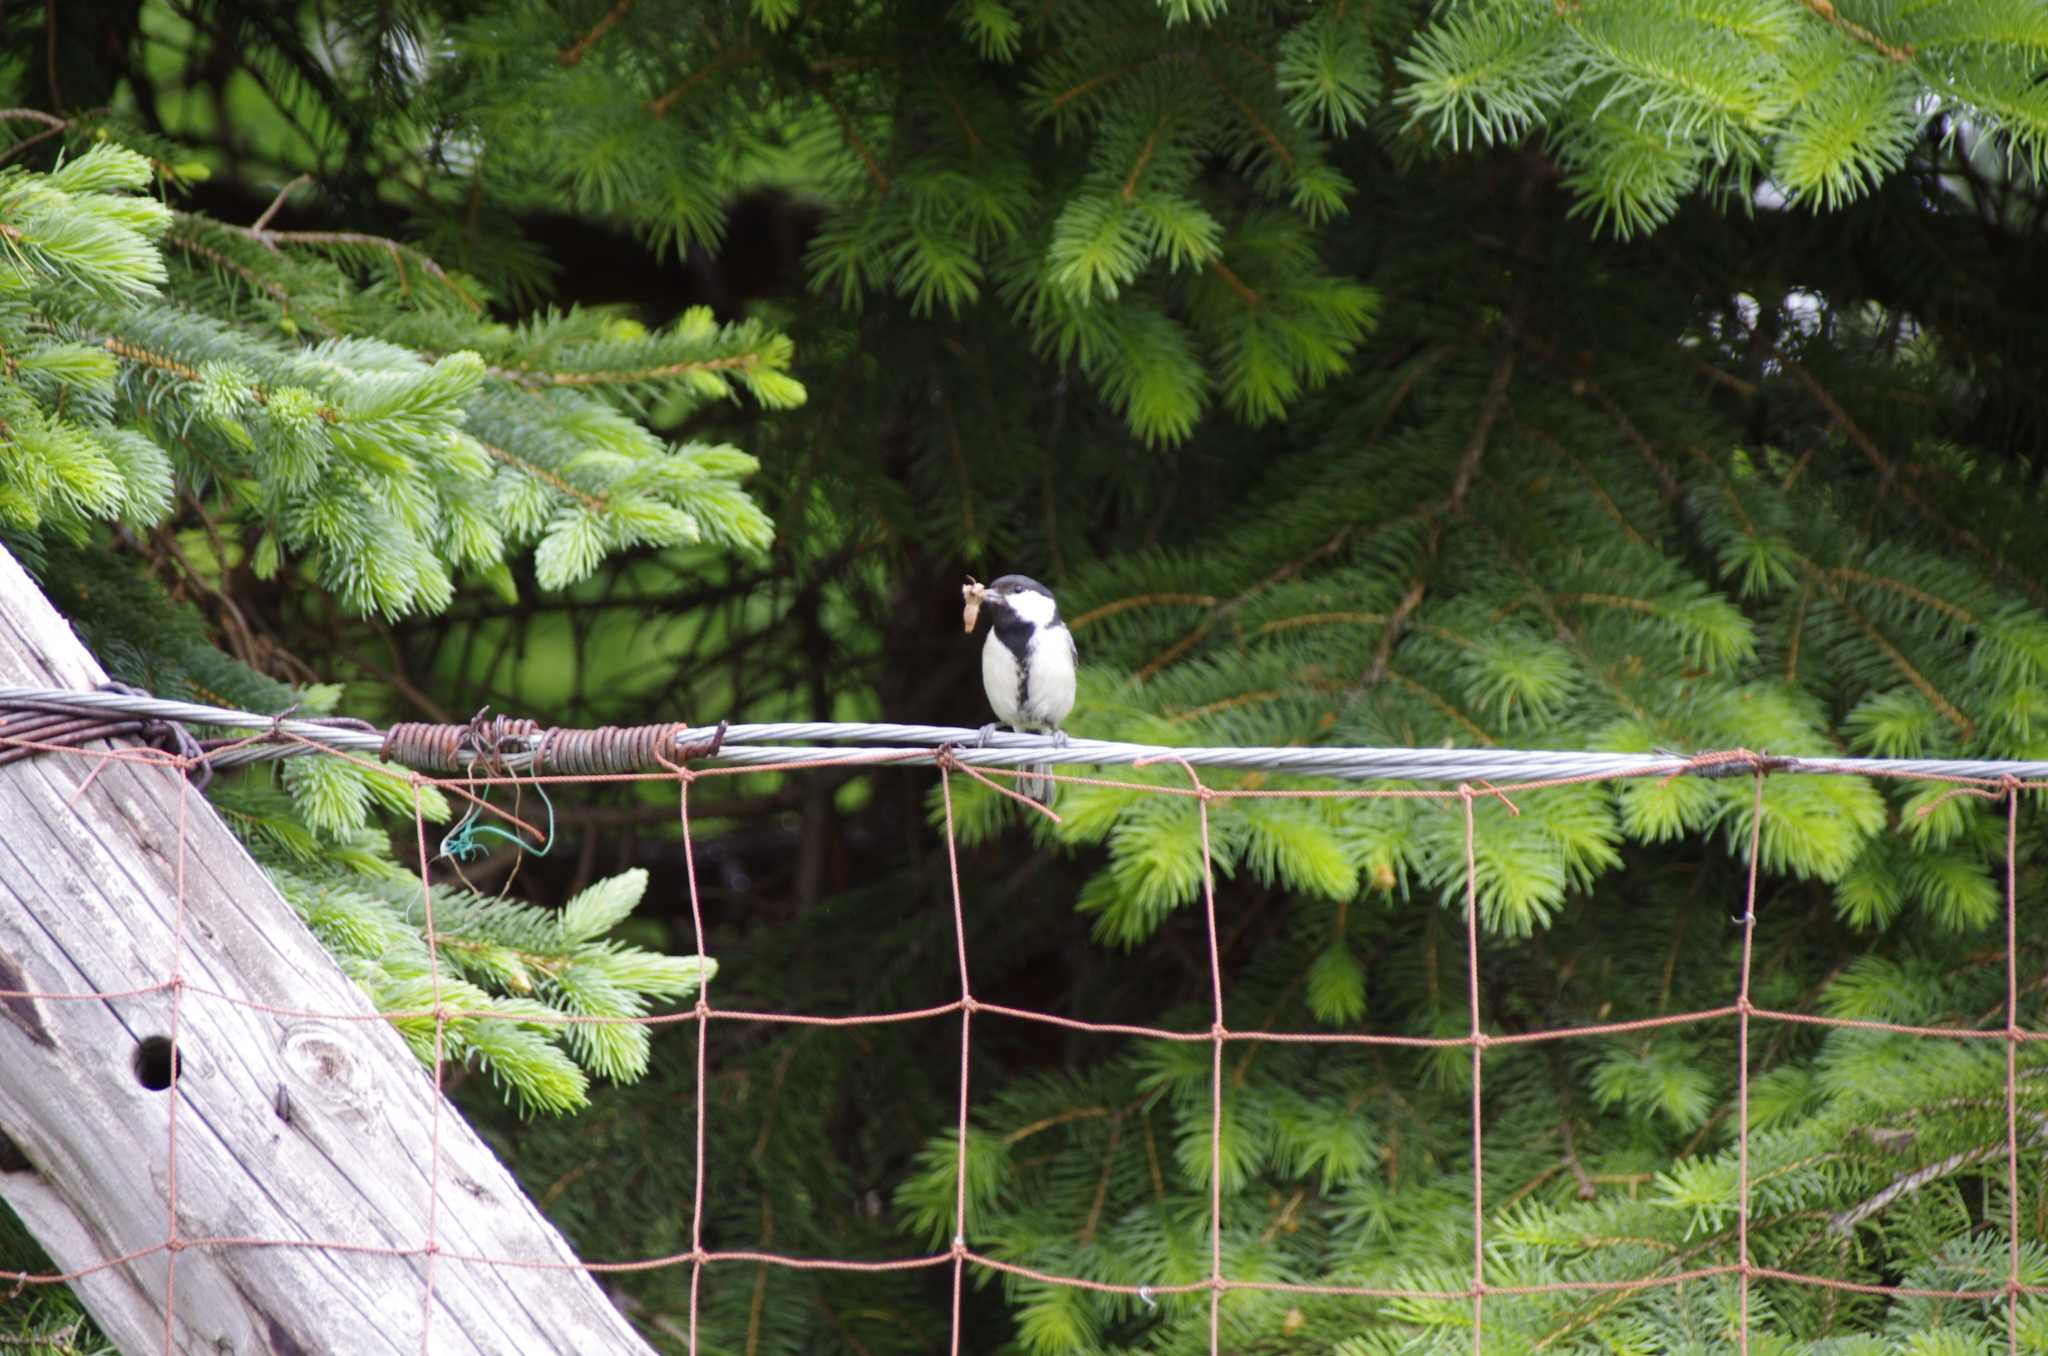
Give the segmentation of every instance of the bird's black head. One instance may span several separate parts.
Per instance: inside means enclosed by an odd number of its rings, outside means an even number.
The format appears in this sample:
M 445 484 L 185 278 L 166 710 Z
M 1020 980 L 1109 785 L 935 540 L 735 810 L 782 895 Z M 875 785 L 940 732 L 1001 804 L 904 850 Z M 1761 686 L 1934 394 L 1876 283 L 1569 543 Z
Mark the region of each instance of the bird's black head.
M 1013 616 L 1030 623 L 1043 626 L 1055 623 L 1059 617 L 1057 607 L 1050 589 L 1030 578 L 1017 573 L 998 577 L 987 586 L 984 601 L 1004 615 Z
M 1047 587 L 1033 579 L 1019 574 L 1009 574 L 995 579 L 987 587 L 990 594 L 1004 596 L 1025 592 L 1031 592 L 1051 597 L 1051 592 Z

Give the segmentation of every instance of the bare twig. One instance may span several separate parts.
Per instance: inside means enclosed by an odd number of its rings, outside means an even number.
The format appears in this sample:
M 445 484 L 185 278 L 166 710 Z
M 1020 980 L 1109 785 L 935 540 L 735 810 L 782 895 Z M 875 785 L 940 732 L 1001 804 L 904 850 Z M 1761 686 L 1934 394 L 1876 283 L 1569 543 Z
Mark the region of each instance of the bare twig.
M 252 232 L 262 233 L 281 208 L 289 195 L 298 188 L 314 182 L 311 173 L 302 173 L 281 187 L 272 201 L 249 228 Z
M 557 54 L 557 62 L 565 68 L 578 65 L 587 52 L 608 30 L 614 26 L 633 8 L 637 0 L 617 0 L 616 4 L 579 40 Z

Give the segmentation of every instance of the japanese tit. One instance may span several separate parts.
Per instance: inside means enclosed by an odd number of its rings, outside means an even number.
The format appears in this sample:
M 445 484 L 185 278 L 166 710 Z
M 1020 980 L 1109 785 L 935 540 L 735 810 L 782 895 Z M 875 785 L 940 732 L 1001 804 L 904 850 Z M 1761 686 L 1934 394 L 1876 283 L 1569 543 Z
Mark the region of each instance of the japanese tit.
M 993 580 L 986 588 L 980 604 L 990 611 L 992 624 L 981 653 L 984 689 L 998 722 L 1020 732 L 1048 732 L 1062 746 L 1067 740 L 1059 726 L 1073 708 L 1076 694 L 1076 651 L 1070 632 L 1061 619 L 1052 593 L 1036 580 L 1012 573 Z M 1025 766 L 1015 788 L 1040 804 L 1050 804 L 1056 784 L 1050 780 L 1050 763 Z M 996 727 L 992 723 L 981 730 L 984 742 Z

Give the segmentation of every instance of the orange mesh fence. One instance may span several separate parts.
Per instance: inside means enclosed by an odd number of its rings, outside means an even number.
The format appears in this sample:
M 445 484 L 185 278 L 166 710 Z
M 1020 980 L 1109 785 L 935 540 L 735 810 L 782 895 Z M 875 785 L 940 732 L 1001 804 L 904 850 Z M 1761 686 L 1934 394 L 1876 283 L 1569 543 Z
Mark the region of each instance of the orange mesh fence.
M 633 1018 L 534 1016 L 537 1021 L 695 1025 L 694 1185 L 689 1249 L 660 1256 L 579 1263 L 592 1273 L 690 1268 L 689 1350 L 698 1350 L 698 1298 L 706 1269 L 734 1263 L 857 1273 L 946 1268 L 951 1276 L 950 1352 L 962 1350 L 962 1293 L 969 1268 L 1148 1301 L 1154 1296 L 1207 1293 L 1209 1352 L 1221 1352 L 1221 1298 L 1233 1289 L 1314 1296 L 1467 1301 L 1472 1309 L 1472 1351 L 1482 1350 L 1487 1298 L 1559 1292 L 1628 1292 L 1732 1276 L 1738 1297 L 1735 1348 L 1750 1351 L 1752 1284 L 1763 1279 L 1879 1296 L 2006 1302 L 2008 1350 L 2017 1352 L 2020 1297 L 2048 1292 L 2021 1280 L 2019 1047 L 2048 1034 L 2020 1027 L 2016 940 L 2019 793 L 2048 784 L 2017 779 L 1871 772 L 1953 784 L 1953 792 L 2003 802 L 2005 814 L 2004 925 L 2006 1022 L 1996 1030 L 1925 1027 L 1767 1009 L 1753 1002 L 1751 980 L 1765 781 L 1786 763 L 1740 750 L 1681 758 L 1637 775 L 1747 774 L 1753 785 L 1738 983 L 1724 1004 L 1688 1012 L 1539 1031 L 1489 1034 L 1482 1009 L 1474 803 L 1492 796 L 1517 815 L 1516 799 L 1554 787 L 1630 775 L 1609 773 L 1427 789 L 1254 789 L 1210 787 L 1192 765 L 1163 750 L 1157 761 L 1179 762 L 1187 787 L 1058 775 L 1067 784 L 1119 786 L 1196 800 L 1203 856 L 1202 891 L 1212 1022 L 1206 1033 L 1091 1021 L 979 1000 L 974 991 L 954 828 L 953 778 L 1013 778 L 1013 771 L 968 767 L 943 746 L 935 753 L 893 749 L 856 762 L 936 762 L 941 787 L 959 998 L 922 1009 L 830 1017 L 716 1007 L 707 983 L 688 1010 Z M 1756 1265 L 1750 1250 L 1750 1042 L 1755 1022 L 1804 1024 L 2004 1044 L 2007 1274 L 1997 1287 L 1944 1290 L 1868 1284 Z M 1488 1281 L 1483 1119 L 1484 1055 L 1489 1047 L 1584 1038 L 1732 1020 L 1736 1031 L 1737 1085 L 1735 1105 L 1738 1195 L 1734 1262 L 1634 1278 L 1506 1285 Z M 1223 1273 L 1224 1048 L 1235 1041 L 1470 1050 L 1471 1260 L 1469 1284 L 1456 1291 L 1242 1280 Z M 1139 1286 L 1047 1273 L 977 1251 L 967 1229 L 967 1150 L 972 1092 L 969 1073 L 976 1017 L 985 1014 L 1095 1034 L 1210 1045 L 1208 1275 L 1191 1283 Z M 835 1026 L 958 1021 L 959 1053 L 953 1238 L 946 1251 L 898 1260 L 861 1261 L 704 1247 L 706 1090 L 718 1022 Z M 1239 1031 L 1228 1028 L 1209 820 L 1232 801 L 1286 797 L 1419 798 L 1457 804 L 1463 821 L 1467 1035 L 1455 1037 L 1313 1031 Z M 0 998 L 63 1002 L 168 994 L 172 1048 L 185 1001 L 225 1002 L 284 1017 L 347 1021 L 433 1020 L 438 1057 L 449 1021 L 462 1014 L 443 1005 L 437 973 L 432 1008 L 378 1014 L 311 1012 L 254 1002 L 190 984 L 183 975 L 186 777 L 223 750 L 81 749 L 0 725 L 0 748 L 149 764 L 180 780 L 176 935 L 160 982 L 120 993 L 0 990 Z M 457 1252 L 440 1243 L 431 1205 L 426 1236 L 411 1248 L 271 1237 L 195 1236 L 180 1232 L 177 1198 L 178 1098 L 173 1060 L 167 1122 L 170 1210 L 162 1240 L 74 1271 L 14 1276 L 15 1289 L 66 1281 L 165 1253 L 174 1300 L 177 1256 L 190 1249 L 299 1248 L 421 1259 L 426 1290 L 419 1349 L 430 1350 L 436 1260 L 510 1268 L 566 1268 L 574 1264 Z M 423 883 L 432 867 L 418 793 L 428 786 L 474 802 L 489 785 L 663 780 L 674 785 L 696 949 L 707 954 L 691 814 L 691 788 L 702 779 L 764 771 L 798 772 L 829 764 L 800 758 L 738 766 L 686 766 L 655 753 L 662 771 L 495 777 L 409 775 L 414 789 L 414 841 Z M 436 1097 L 430 1151 L 438 1204 L 441 1099 Z M 427 944 L 437 947 L 431 890 L 422 889 Z M 300 739 L 309 755 L 353 756 Z M 164 1351 L 172 1351 L 172 1303 L 167 1302 Z M 432 1067 L 438 1091 L 444 1061 Z

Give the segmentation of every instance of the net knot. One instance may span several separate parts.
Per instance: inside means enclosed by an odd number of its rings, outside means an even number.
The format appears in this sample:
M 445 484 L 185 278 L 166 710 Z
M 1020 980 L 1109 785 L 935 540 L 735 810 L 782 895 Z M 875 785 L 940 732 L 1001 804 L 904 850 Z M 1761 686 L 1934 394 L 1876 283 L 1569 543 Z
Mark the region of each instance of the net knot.
M 181 721 L 152 717 L 143 719 L 135 735 L 144 743 L 169 755 L 171 763 L 187 776 L 195 788 L 203 790 L 211 783 L 212 771 L 206 749 Z M 118 682 L 109 681 L 100 685 L 99 690 L 142 699 L 151 699 L 155 695 L 148 690 Z M 111 717 L 107 724 L 122 724 L 122 717 Z

